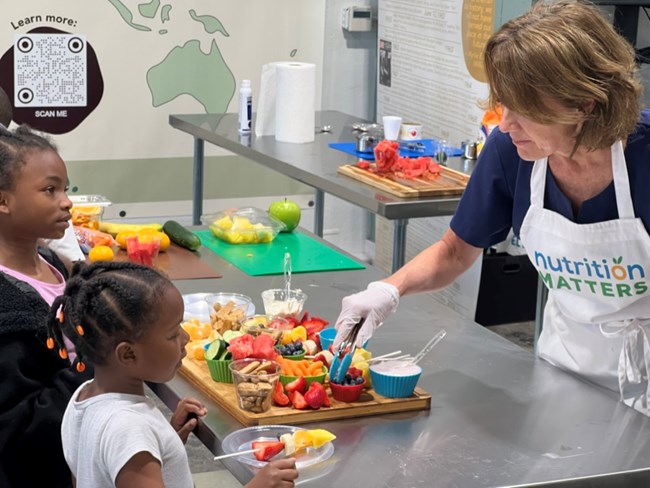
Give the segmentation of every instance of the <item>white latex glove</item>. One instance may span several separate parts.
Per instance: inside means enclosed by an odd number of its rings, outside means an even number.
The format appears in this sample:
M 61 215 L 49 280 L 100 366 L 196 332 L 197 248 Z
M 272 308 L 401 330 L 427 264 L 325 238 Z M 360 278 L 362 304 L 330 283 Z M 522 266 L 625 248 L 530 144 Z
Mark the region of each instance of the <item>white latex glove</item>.
M 335 324 L 337 334 L 333 344 L 333 350 L 337 349 L 342 341 L 348 336 L 351 329 L 364 317 L 366 319 L 357 337 L 356 344 L 359 348 L 368 340 L 388 316 L 396 310 L 399 303 L 399 291 L 394 285 L 381 281 L 370 282 L 366 290 L 343 298 L 341 312 Z

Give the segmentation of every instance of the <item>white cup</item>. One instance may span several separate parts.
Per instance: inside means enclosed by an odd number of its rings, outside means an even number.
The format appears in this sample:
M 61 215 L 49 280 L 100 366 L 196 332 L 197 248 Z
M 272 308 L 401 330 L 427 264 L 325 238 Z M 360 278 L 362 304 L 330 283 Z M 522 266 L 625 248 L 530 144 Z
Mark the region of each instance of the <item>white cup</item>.
M 400 130 L 402 118 L 397 116 L 384 116 L 382 120 L 383 120 L 384 133 L 384 138 L 387 140 L 393 141 L 397 140 Z

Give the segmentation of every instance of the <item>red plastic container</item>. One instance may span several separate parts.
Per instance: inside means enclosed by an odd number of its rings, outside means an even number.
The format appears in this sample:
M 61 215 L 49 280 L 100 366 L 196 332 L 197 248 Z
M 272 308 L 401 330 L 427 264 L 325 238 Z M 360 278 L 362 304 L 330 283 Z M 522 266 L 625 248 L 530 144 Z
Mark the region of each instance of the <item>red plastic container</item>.
M 364 379 L 363 383 L 355 385 L 342 385 L 330 382 L 329 384 L 332 395 L 335 400 L 347 403 L 350 403 L 358 401 L 361 395 L 366 382 Z

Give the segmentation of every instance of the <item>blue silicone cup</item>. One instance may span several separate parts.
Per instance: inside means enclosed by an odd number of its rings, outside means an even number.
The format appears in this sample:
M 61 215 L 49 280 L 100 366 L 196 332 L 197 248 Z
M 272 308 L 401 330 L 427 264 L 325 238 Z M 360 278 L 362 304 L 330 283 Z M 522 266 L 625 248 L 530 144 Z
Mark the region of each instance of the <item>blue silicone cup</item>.
M 337 332 L 335 328 L 331 327 L 322 330 L 318 334 L 320 338 L 320 342 L 322 350 L 328 350 L 333 343 Z M 369 341 L 369 339 L 362 345 L 365 350 Z
M 385 373 L 374 371 L 371 366 L 370 375 L 373 389 L 379 394 L 385 397 L 392 398 L 401 398 L 410 397 L 413 393 L 420 377 L 422 372 L 421 367 L 419 373 L 407 376 L 392 376 Z
M 321 330 L 318 334 L 320 338 L 320 342 L 322 350 L 328 350 L 333 343 L 336 336 L 336 332 L 337 332 L 335 328 L 328 328 Z

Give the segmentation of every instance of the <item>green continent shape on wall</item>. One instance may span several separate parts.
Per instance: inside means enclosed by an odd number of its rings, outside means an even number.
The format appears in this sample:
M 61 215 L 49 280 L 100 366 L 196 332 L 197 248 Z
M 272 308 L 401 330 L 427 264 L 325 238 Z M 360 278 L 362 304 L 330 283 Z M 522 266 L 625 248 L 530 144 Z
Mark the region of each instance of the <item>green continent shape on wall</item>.
M 161 10 L 160 17 L 160 18 L 163 23 L 170 20 L 170 15 L 169 15 L 172 8 L 172 6 L 168 4 L 164 5 Z
M 235 93 L 235 78 L 224 60 L 215 40 L 212 41 L 210 52 L 206 54 L 201 51 L 199 40 L 189 40 L 182 46 L 177 46 L 158 64 L 150 68 L 147 73 L 147 81 L 152 97 L 153 106 L 158 107 L 170 101 L 183 94 L 188 94 L 201 103 L 207 113 L 224 113 Z
M 220 32 L 222 34 L 226 37 L 230 37 L 228 33 L 221 23 L 216 17 L 209 15 L 197 15 L 194 9 L 190 9 L 189 13 L 192 19 L 203 24 L 204 28 L 208 33 L 212 34 L 216 32 Z
M 148 3 L 143 3 L 138 5 L 138 9 L 140 13 L 143 17 L 150 18 L 154 18 L 158 9 L 160 5 L 160 0 L 152 0 Z
M 110 3 L 115 7 L 122 18 L 127 24 L 137 30 L 144 31 L 151 31 L 151 28 L 140 24 L 136 24 L 133 20 L 133 14 L 127 6 L 123 4 L 120 0 L 109 0 Z

